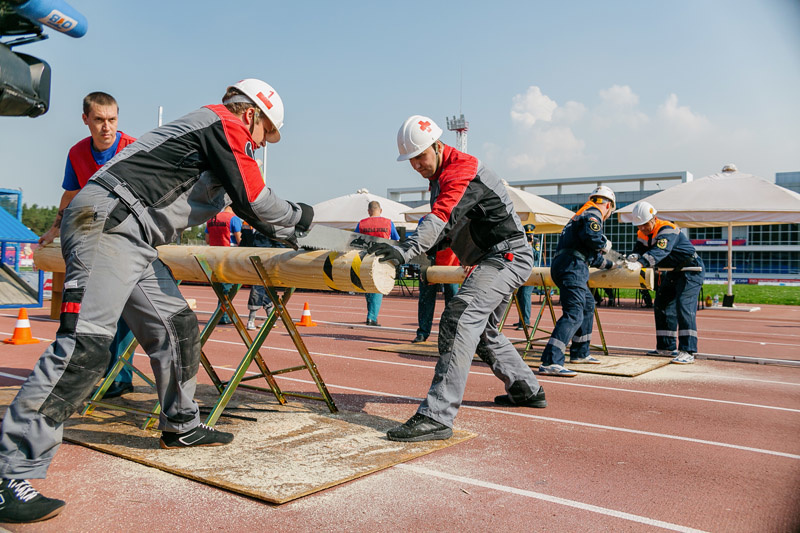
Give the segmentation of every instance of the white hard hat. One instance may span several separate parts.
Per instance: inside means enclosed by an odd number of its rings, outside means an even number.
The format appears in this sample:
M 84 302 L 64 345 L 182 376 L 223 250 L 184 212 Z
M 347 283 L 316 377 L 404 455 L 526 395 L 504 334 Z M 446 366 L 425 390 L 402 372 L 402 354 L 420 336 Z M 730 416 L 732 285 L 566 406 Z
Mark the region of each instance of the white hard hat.
M 599 197 L 604 198 L 612 202 L 614 207 L 616 207 L 616 201 L 615 194 L 611 188 L 604 185 L 599 185 L 589 196 L 589 198 Z
M 263 81 L 256 79 L 243 79 L 230 87 L 236 88 L 249 98 L 269 119 L 276 128 L 266 136 L 266 141 L 270 143 L 277 143 L 281 137 L 279 130 L 283 126 L 284 120 L 284 106 L 281 98 L 272 86 Z M 226 103 L 234 101 L 234 99 L 229 99 Z
M 727 164 L 723 167 L 722 172 L 734 172 L 738 171 L 736 165 L 731 163 L 732 164 Z
M 649 221 L 653 219 L 657 212 L 656 208 L 651 204 L 645 201 L 641 201 L 634 206 L 632 212 L 632 224 L 638 226 L 648 223 Z
M 405 161 L 417 156 L 439 139 L 443 131 L 433 120 L 427 117 L 419 115 L 413 115 L 407 119 L 400 128 L 397 135 L 397 140 L 399 155 L 396 161 Z

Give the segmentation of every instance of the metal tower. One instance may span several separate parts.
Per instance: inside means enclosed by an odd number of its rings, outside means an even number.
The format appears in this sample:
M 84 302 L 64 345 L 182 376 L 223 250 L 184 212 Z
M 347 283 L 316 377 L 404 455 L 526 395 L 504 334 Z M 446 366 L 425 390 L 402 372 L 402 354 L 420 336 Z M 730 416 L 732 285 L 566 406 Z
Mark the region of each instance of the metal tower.
M 446 117 L 446 122 L 448 130 L 456 132 L 456 149 L 465 153 L 467 152 L 467 133 L 469 125 L 462 113 L 460 116 L 451 118 Z

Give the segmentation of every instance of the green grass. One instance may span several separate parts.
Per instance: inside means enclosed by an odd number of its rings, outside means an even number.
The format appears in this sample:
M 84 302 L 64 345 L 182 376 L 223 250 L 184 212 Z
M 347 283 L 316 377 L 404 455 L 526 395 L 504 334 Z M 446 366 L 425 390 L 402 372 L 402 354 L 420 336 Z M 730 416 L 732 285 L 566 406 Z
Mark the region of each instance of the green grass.
M 760 304 L 791 305 L 800 306 L 800 286 L 784 286 L 750 285 L 739 284 L 733 286 L 734 304 Z M 723 298 L 727 291 L 727 285 L 705 284 L 703 289 L 705 297 L 718 295 L 721 303 Z M 620 298 L 627 299 L 635 299 L 637 290 L 632 289 L 620 289 Z M 417 280 L 405 280 L 408 287 L 417 287 Z
M 800 286 L 783 286 L 749 285 L 740 284 L 733 286 L 734 304 L 764 304 L 787 305 L 800 305 Z M 719 296 L 720 303 L 727 292 L 727 285 L 705 284 L 703 288 L 704 296 L 713 298 L 715 294 Z M 635 298 L 636 291 L 632 289 L 624 289 L 620 291 L 620 298 Z

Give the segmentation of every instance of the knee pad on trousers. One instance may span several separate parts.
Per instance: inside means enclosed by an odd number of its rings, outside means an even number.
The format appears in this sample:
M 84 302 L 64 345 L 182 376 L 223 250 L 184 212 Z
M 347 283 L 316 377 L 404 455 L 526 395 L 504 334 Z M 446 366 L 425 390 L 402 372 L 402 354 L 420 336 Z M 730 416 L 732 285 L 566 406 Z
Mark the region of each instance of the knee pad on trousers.
M 81 407 L 82 403 L 90 394 L 107 369 L 110 359 L 109 347 L 112 339 L 108 337 L 89 335 L 76 335 L 74 350 L 64 371 L 48 397 L 44 401 L 39 409 L 41 414 L 58 423 L 62 423 Z
M 440 353 L 444 353 L 452 351 L 458 324 L 468 304 L 461 298 L 456 295 L 445 309 L 441 317 L 439 325 L 438 348 Z
M 487 347 L 485 342 L 482 338 L 477 345 L 476 349 L 476 353 L 483 362 L 487 363 L 491 367 L 493 367 L 496 359 L 491 351 Z
M 199 365 L 201 349 L 197 318 L 195 314 L 187 307 L 182 310 L 172 315 L 168 320 L 177 337 L 177 349 L 178 363 L 181 371 L 180 380 L 184 384 L 196 375 Z

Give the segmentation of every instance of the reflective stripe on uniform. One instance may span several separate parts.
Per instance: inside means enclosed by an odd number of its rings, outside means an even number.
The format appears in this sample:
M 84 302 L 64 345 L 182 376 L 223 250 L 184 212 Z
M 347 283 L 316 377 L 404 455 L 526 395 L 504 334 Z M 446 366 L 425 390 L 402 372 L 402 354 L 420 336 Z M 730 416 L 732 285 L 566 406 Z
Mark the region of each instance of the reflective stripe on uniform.
M 591 339 L 591 334 L 580 336 L 575 336 L 572 338 L 572 342 L 575 343 L 589 342 Z
M 553 337 L 551 337 L 547 344 L 551 345 L 556 349 L 561 351 L 562 353 L 566 351 L 566 344 Z
M 657 330 L 656 333 L 657 336 L 668 337 L 673 337 L 677 338 L 678 337 L 678 333 L 674 331 L 666 330 Z M 695 331 L 695 335 L 696 337 L 696 333 Z

